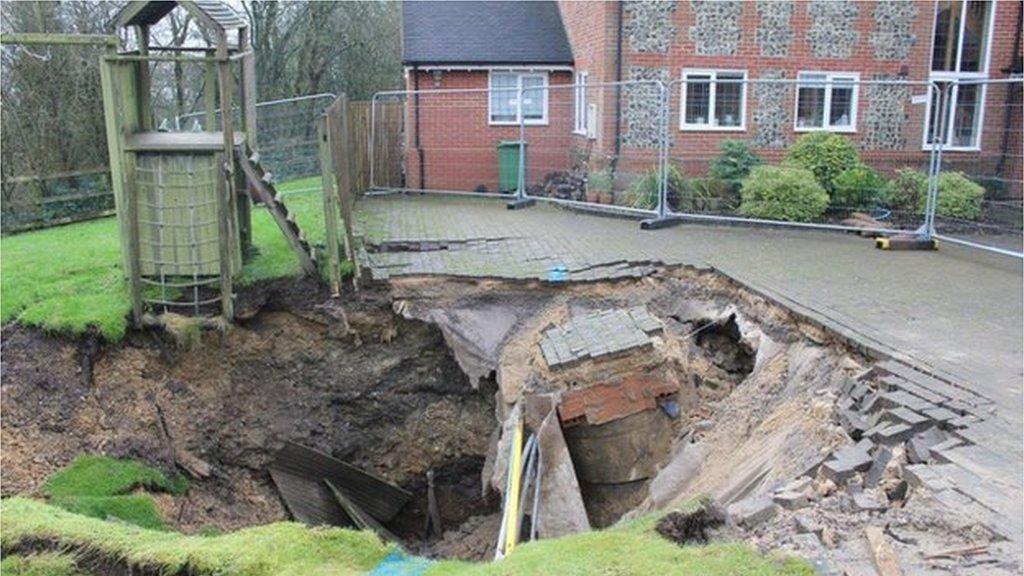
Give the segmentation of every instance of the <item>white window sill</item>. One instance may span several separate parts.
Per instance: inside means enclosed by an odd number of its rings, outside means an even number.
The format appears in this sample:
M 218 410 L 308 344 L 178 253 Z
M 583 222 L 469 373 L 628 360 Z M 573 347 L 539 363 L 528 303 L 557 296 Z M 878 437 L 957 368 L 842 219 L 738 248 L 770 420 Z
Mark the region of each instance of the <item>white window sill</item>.
M 521 122 L 515 121 L 489 121 L 488 126 L 519 126 Z M 548 126 L 549 124 L 547 120 L 540 121 L 536 120 L 529 120 L 522 123 L 523 125 L 528 126 Z
M 829 132 L 845 134 L 853 134 L 857 132 L 856 127 L 829 127 L 825 128 L 821 127 L 795 127 L 794 131 L 798 133 L 821 132 Z
M 747 128 L 743 125 L 739 126 L 719 126 L 695 124 L 684 124 L 679 127 L 679 130 L 685 132 L 745 132 Z
M 573 135 L 581 136 L 585 137 L 589 135 L 588 134 L 587 130 L 579 130 L 575 129 L 571 131 Z
M 981 147 L 976 145 L 976 146 L 967 147 L 961 146 L 950 146 L 946 145 L 941 148 L 943 153 L 949 152 L 960 153 L 981 152 Z M 933 147 L 932 145 L 925 145 L 921 147 L 923 152 L 931 152 Z

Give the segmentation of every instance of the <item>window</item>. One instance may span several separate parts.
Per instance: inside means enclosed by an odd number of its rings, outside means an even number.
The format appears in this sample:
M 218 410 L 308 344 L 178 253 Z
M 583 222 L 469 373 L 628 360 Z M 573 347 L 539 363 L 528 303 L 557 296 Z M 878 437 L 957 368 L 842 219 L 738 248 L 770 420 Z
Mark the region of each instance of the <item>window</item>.
M 925 149 L 941 140 L 946 149 L 959 150 L 979 150 L 985 94 L 985 85 L 969 83 L 949 86 L 955 81 L 985 80 L 988 76 L 988 61 L 992 16 L 991 2 L 978 0 L 942 0 L 937 3 L 933 39 L 932 69 L 930 77 L 948 96 L 947 110 L 949 115 L 945 119 L 945 132 L 941 139 L 936 136 L 941 114 L 938 106 L 934 101 L 935 91 L 930 89 L 927 116 L 929 121 L 925 129 L 924 144 Z
M 588 134 L 587 86 L 588 72 L 582 71 L 576 74 L 574 93 L 574 125 L 573 132 L 579 134 L 584 135 Z
M 680 130 L 706 130 L 741 131 L 745 129 L 746 87 L 746 71 L 684 70 L 681 88 L 682 111 L 680 117 Z
M 798 76 L 796 115 L 796 132 L 824 130 L 838 132 L 854 132 L 856 128 L 857 96 L 857 83 L 860 77 L 856 74 L 848 73 L 800 72 Z
M 491 72 L 490 76 L 489 111 L 489 122 L 493 125 L 508 125 L 519 124 L 521 117 L 526 124 L 547 124 L 547 88 L 548 78 L 546 73 Z

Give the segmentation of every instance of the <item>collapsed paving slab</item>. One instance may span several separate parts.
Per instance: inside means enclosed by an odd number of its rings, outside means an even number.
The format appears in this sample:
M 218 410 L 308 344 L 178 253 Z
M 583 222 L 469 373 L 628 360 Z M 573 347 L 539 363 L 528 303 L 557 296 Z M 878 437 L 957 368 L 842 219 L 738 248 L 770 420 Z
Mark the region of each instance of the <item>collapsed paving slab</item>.
M 625 353 L 633 350 L 652 346 L 651 336 L 661 331 L 663 327 L 662 323 L 651 315 L 644 307 L 634 307 L 627 309 L 601 310 L 581 315 L 574 315 L 568 322 L 545 331 L 539 344 L 546 362 L 551 369 L 570 366 L 586 360 L 596 360 Z

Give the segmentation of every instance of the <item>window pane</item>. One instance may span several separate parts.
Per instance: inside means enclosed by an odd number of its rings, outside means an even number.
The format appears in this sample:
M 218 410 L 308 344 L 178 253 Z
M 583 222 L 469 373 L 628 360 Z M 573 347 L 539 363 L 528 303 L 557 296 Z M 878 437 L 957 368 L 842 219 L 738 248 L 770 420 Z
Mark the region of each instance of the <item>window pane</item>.
M 813 127 L 824 127 L 825 75 L 814 75 L 800 75 L 801 84 L 798 89 L 797 126 L 802 128 Z
M 685 116 L 685 123 L 690 124 L 708 124 L 710 111 L 710 76 L 702 75 L 687 76 L 686 91 Z
M 854 89 L 852 85 L 845 83 L 833 83 L 830 106 L 830 126 L 835 127 L 848 127 L 852 126 L 853 111 L 852 107 L 853 91 Z
M 950 145 L 955 146 L 971 147 L 976 145 L 976 130 L 979 108 L 980 87 L 976 85 L 964 85 L 956 87 L 956 105 L 953 116 Z
M 517 87 L 517 77 L 512 74 L 492 74 L 491 81 L 490 105 L 491 111 L 491 121 L 500 122 L 515 122 L 517 118 L 516 109 Z
M 961 1 L 942 0 L 938 4 L 938 11 L 935 22 L 932 71 L 955 71 L 959 33 L 961 6 Z
M 985 65 L 984 60 L 987 38 L 989 1 L 972 0 L 967 3 L 963 34 L 960 68 L 959 72 L 978 72 L 984 70 Z
M 526 76 L 522 78 L 523 96 L 523 112 L 526 119 L 538 120 L 543 119 L 544 113 L 544 104 L 545 90 L 542 89 L 546 83 L 545 78 L 536 76 Z
M 742 97 L 744 86 L 740 81 L 743 75 L 727 74 L 720 74 L 716 83 L 715 114 L 716 126 L 737 127 L 741 125 L 742 115 Z

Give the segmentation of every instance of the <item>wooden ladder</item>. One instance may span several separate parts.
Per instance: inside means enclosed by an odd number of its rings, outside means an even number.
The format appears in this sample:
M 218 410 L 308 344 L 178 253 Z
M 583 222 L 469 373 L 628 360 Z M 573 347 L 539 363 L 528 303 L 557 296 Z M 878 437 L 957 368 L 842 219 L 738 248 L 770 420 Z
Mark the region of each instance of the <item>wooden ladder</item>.
M 260 164 L 258 154 L 249 155 L 245 147 L 240 146 L 236 148 L 237 159 L 251 190 L 253 190 L 269 211 L 298 257 L 300 265 L 305 273 L 314 276 L 318 273 L 314 255 L 307 240 L 287 207 L 279 196 L 269 176 Z

